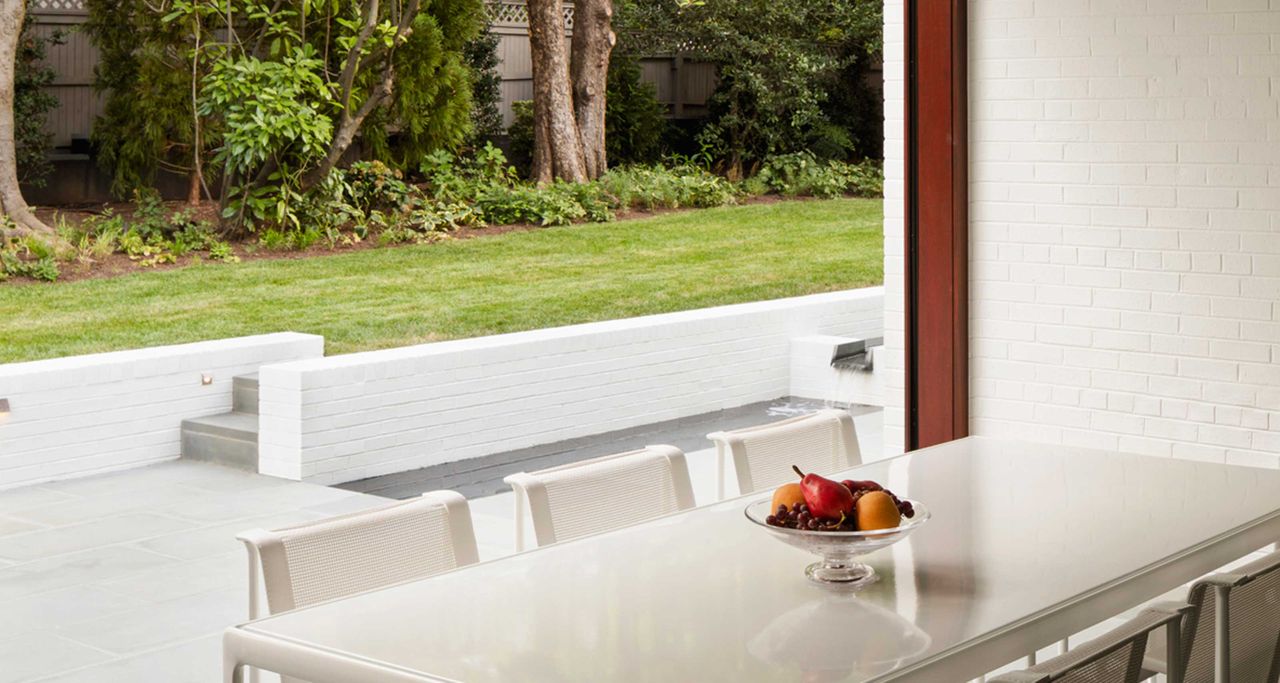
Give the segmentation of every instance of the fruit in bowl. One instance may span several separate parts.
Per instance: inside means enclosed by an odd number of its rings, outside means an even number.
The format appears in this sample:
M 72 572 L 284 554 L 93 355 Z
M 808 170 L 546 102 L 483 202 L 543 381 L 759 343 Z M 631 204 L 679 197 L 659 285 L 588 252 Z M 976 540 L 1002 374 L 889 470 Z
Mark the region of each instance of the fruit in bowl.
M 892 529 L 900 526 L 902 518 L 914 517 L 914 506 L 909 500 L 905 502 L 873 480 L 846 480 L 838 482 L 813 473 L 805 474 L 797 467 L 792 467 L 801 477 L 801 482 L 785 484 L 775 490 L 771 502 L 771 513 L 766 519 L 766 523 L 772 526 L 814 531 L 870 531 Z
M 930 519 L 930 512 L 921 502 L 900 498 L 877 482 L 852 480 L 836 481 L 813 474 L 803 474 L 797 469 L 802 481 L 778 487 L 771 499 L 759 499 L 747 505 L 745 515 L 781 541 L 821 557 L 821 561 L 807 566 L 805 574 L 814 582 L 828 588 L 857 589 L 876 580 L 874 568 L 853 559 L 897 543 Z

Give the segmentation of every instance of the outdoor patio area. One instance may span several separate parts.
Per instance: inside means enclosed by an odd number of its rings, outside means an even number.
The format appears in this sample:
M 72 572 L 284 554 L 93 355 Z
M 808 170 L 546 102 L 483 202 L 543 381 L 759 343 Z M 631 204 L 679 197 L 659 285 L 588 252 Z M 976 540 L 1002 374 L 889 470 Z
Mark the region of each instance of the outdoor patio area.
M 115 473 L 0 492 L 0 602 L 5 608 L 0 630 L 0 681 L 79 681 L 99 683 L 158 681 L 205 683 L 221 680 L 221 633 L 229 624 L 247 620 L 248 578 L 244 548 L 234 535 L 253 528 L 277 528 L 385 505 L 389 499 L 331 487 L 287 481 L 198 462 L 180 461 Z M 512 492 L 469 500 L 481 562 L 515 553 Z M 704 448 L 687 453 L 695 498 L 702 504 L 716 499 L 715 449 Z M 878 453 L 882 420 L 878 411 L 862 411 L 857 424 L 862 449 Z M 587 458 L 591 440 L 583 439 L 576 457 Z M 758 419 L 767 416 L 763 406 L 750 413 Z M 594 447 L 616 443 L 616 437 Z

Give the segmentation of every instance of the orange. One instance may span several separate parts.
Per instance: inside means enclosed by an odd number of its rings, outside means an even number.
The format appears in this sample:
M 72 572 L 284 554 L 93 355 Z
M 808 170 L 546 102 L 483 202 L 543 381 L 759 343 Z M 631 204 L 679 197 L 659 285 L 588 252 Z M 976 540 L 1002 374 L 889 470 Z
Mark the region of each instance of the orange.
M 800 483 L 789 483 L 783 485 L 776 489 L 773 495 L 770 512 L 776 512 L 780 505 L 786 505 L 789 510 L 805 502 L 802 489 Z
M 883 491 L 874 491 L 863 495 L 858 499 L 855 511 L 858 531 L 870 531 L 895 528 L 900 525 L 901 515 L 891 496 Z

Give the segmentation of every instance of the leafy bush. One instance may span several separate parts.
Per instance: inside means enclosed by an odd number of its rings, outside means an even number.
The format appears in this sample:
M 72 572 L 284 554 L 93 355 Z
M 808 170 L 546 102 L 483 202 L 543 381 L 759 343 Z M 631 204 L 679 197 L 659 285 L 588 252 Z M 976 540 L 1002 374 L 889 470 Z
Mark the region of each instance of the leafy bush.
M 482 190 L 475 200 L 476 207 L 486 221 L 499 224 L 534 223 L 545 226 L 567 225 L 586 216 L 587 211 L 566 188 L 565 184 L 558 182 L 545 188 L 522 185 L 507 187 L 494 185 Z
M 610 170 L 598 182 L 614 198 L 618 207 L 636 207 L 651 210 L 660 208 L 711 207 L 735 203 L 738 194 L 732 183 L 704 169 L 692 166 L 669 168 L 658 166 L 629 166 Z
M 533 102 L 528 100 L 521 100 L 512 102 L 513 118 L 512 124 L 508 128 L 508 137 L 511 157 L 511 161 L 520 172 L 522 177 L 528 177 L 531 170 L 534 146 L 534 133 Z
M 665 107 L 658 101 L 656 90 L 652 84 L 641 82 L 639 60 L 616 51 L 609 65 L 606 101 L 606 147 L 608 162 L 613 165 L 633 163 L 653 163 L 659 160 L 663 151 L 663 140 L 668 128 Z
M 57 108 L 58 102 L 48 88 L 56 76 L 56 72 L 43 63 L 49 46 L 64 43 L 64 34 L 59 32 L 45 38 L 32 30 L 34 19 L 31 14 L 26 14 L 15 61 L 13 103 L 16 162 L 20 181 L 36 186 L 43 186 L 53 167 L 48 157 L 54 135 L 45 127 L 47 114 Z
M 883 175 L 879 167 L 869 162 L 856 165 L 838 161 L 821 161 L 810 151 L 767 157 L 755 179 L 770 190 L 789 197 L 804 195 L 822 198 L 832 198 L 851 193 L 867 196 L 877 196 L 882 193 Z
M 380 161 L 360 161 L 352 164 L 345 172 L 346 180 L 349 185 L 353 204 L 359 209 L 366 211 L 377 209 L 403 211 L 408 211 L 410 197 L 413 192 L 411 187 L 403 181 L 401 172 L 391 168 Z
M 503 133 L 502 118 L 499 108 L 501 97 L 501 75 L 499 71 L 500 60 L 497 50 L 499 43 L 498 35 L 490 31 L 481 31 L 479 35 L 467 43 L 463 50 L 463 56 L 471 75 L 472 90 L 471 105 L 472 137 L 473 141 L 489 141 Z

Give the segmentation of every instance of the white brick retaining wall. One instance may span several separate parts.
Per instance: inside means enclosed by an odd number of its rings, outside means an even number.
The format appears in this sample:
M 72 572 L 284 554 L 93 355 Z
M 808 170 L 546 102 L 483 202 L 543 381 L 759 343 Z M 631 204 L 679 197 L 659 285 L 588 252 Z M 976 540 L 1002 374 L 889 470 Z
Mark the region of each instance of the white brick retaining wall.
M 780 397 L 788 393 L 791 338 L 816 334 L 871 338 L 883 334 L 883 290 L 873 288 L 429 344 L 272 365 L 260 371 L 260 472 L 321 483 L 334 483 L 406 470 L 619 429 Z
M 0 414 L 0 489 L 130 467 L 176 458 L 180 456 L 180 423 L 184 419 L 225 411 L 231 408 L 232 376 L 256 371 L 261 364 L 323 356 L 323 338 L 312 335 L 281 333 L 188 344 L 0 365 L 0 399 L 8 399 L 10 414 Z M 212 374 L 212 384 L 202 385 L 203 373 Z

